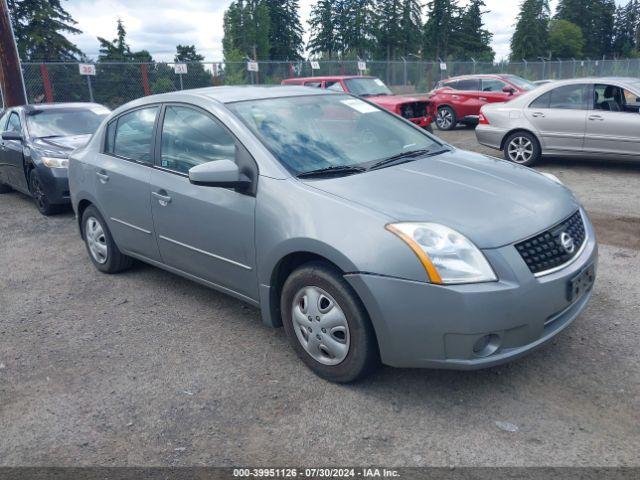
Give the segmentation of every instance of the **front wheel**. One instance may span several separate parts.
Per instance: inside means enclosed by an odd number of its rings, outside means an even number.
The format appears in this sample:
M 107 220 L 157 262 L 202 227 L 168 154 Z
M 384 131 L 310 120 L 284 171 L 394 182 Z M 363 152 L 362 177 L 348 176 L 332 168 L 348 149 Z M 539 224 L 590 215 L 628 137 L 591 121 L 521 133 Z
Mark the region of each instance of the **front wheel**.
M 58 212 L 59 208 L 57 205 L 51 204 L 49 199 L 44 191 L 41 180 L 36 170 L 32 169 L 29 174 L 29 188 L 35 204 L 40 213 L 46 216 L 48 216 Z
M 445 106 L 439 108 L 437 113 L 436 120 L 436 125 L 439 130 L 447 131 L 455 128 L 457 124 L 457 118 L 454 110 L 451 107 Z
M 379 355 L 374 332 L 367 314 L 360 300 L 339 272 L 324 263 L 314 262 L 302 266 L 291 274 L 284 284 L 281 299 L 281 309 L 284 327 L 290 342 L 300 359 L 317 375 L 332 382 L 347 383 L 362 378 L 374 370 L 379 363 Z
M 526 166 L 531 166 L 537 163 L 541 157 L 541 150 L 539 142 L 535 136 L 527 132 L 515 132 L 508 137 L 504 145 L 504 155 L 506 159 L 515 163 Z
M 82 219 L 82 232 L 89 255 L 92 262 L 97 269 L 105 273 L 116 273 L 130 267 L 133 260 L 119 251 L 102 216 L 94 206 L 90 206 L 83 212 Z

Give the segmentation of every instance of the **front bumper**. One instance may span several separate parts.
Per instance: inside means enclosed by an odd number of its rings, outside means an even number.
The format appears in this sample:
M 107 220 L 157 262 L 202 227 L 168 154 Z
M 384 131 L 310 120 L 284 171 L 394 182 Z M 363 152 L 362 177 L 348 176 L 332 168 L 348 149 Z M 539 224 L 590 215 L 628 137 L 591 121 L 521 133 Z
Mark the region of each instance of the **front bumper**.
M 68 177 L 68 169 L 64 168 L 49 168 L 43 165 L 38 165 L 38 175 L 40 179 L 42 188 L 50 203 L 55 204 L 68 204 L 70 201 L 70 197 Z
M 585 309 L 591 295 L 591 290 L 572 303 L 566 299 L 568 281 L 589 266 L 597 263 L 597 246 L 592 226 L 586 221 L 587 245 L 575 261 L 560 271 L 538 278 L 531 273 L 513 245 L 484 251 L 500 281 L 476 284 L 443 286 L 364 273 L 350 274 L 345 276 L 362 300 L 371 318 L 377 337 L 383 363 L 397 367 L 416 367 L 458 369 L 474 369 L 494 366 L 520 357 L 543 344 L 565 328 Z M 475 355 L 473 347 L 483 336 L 492 334 L 499 338 L 499 346 L 492 354 L 485 356 Z
M 429 116 L 422 116 L 424 117 L 408 118 L 406 119 L 417 125 L 421 127 L 425 128 L 429 127 L 432 122 L 431 117 Z
M 501 150 L 502 142 L 507 132 L 506 130 L 493 127 L 489 125 L 481 125 L 476 126 L 475 132 L 478 143 L 488 147 L 496 149 Z

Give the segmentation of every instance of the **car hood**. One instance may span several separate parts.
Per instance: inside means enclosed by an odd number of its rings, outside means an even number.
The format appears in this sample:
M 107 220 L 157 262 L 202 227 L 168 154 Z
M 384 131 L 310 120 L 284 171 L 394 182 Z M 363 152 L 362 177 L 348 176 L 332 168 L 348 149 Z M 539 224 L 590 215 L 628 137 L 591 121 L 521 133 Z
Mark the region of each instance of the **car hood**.
M 91 137 L 91 135 L 76 135 L 72 136 L 67 136 L 47 138 L 38 138 L 33 141 L 32 147 L 42 150 L 48 153 L 65 154 L 69 154 L 74 150 L 87 144 Z
M 366 99 L 378 105 L 389 109 L 401 104 L 417 102 L 427 102 L 426 98 L 413 97 L 401 96 L 385 95 L 380 96 L 376 96 L 368 97 Z
M 579 205 L 572 193 L 565 187 L 547 178 L 534 170 L 491 157 L 455 149 L 447 153 L 365 173 L 330 179 L 305 180 L 306 184 L 323 191 L 357 203 L 384 214 L 394 221 L 415 221 L 440 223 L 461 232 L 481 248 L 497 248 L 527 238 L 556 224 L 577 210 Z

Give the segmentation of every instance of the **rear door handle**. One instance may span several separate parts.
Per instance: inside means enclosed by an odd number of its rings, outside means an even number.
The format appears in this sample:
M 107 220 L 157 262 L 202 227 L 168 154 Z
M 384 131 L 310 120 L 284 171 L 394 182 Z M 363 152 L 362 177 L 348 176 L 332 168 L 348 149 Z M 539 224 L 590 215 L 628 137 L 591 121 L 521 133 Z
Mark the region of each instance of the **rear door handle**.
M 588 117 L 589 120 L 594 121 L 604 121 L 604 118 L 602 116 L 598 115 L 592 115 Z
M 96 176 L 99 178 L 100 182 L 104 184 L 108 182 L 110 176 L 103 172 L 96 172 Z
M 158 192 L 152 192 L 153 196 L 158 199 L 158 203 L 162 206 L 166 206 L 171 202 L 172 198 L 166 194 L 167 193 L 163 190 L 162 190 Z
M 545 118 L 545 114 L 541 112 L 534 112 L 532 115 L 532 117 L 537 118 Z

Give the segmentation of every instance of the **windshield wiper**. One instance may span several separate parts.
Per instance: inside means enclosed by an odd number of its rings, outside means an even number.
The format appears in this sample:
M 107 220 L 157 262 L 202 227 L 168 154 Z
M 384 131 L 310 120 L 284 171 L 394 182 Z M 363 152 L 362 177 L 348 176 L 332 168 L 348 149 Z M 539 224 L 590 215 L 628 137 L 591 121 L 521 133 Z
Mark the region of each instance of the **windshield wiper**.
M 379 161 L 372 165 L 368 170 L 373 170 L 384 167 L 394 164 L 398 164 L 408 162 L 418 157 L 425 156 L 431 156 L 440 154 L 449 151 L 447 148 L 434 151 L 427 149 L 421 149 L 413 150 L 401 153 L 387 158 Z
M 296 176 L 299 178 L 310 178 L 327 176 L 338 175 L 345 175 L 361 173 L 367 170 L 361 167 L 342 165 L 338 166 L 332 166 L 314 170 L 309 171 L 301 173 Z
M 47 139 L 63 137 L 65 135 L 61 135 L 57 134 L 59 135 L 51 135 L 36 137 L 39 139 Z

